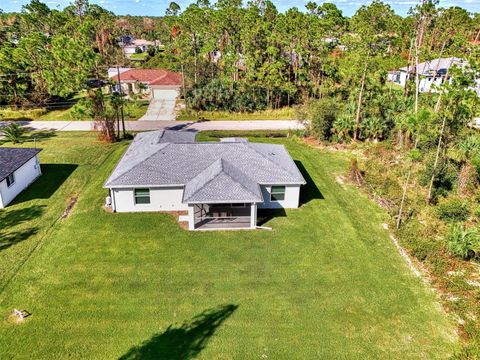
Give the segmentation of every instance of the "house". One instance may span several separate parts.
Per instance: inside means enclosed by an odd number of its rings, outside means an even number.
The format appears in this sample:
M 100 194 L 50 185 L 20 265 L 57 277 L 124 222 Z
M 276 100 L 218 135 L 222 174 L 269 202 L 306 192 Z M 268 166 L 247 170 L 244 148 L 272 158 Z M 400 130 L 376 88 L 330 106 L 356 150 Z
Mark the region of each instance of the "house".
M 21 192 L 37 179 L 41 174 L 41 170 L 38 155 L 41 149 L 27 148 L 2 148 L 0 150 L 0 209 L 5 207 Z
M 296 165 L 283 145 L 259 143 L 253 143 L 241 138 L 227 138 L 217 142 L 195 142 L 195 133 L 170 130 L 160 130 L 138 134 L 104 185 L 109 191 L 108 203 L 114 212 L 180 212 L 180 221 L 187 221 L 189 230 L 204 230 L 232 228 L 254 229 L 257 225 L 257 209 L 271 209 L 294 208 L 299 207 L 300 189 L 306 182 Z
M 157 40 L 153 41 L 149 41 L 144 39 L 136 39 L 131 36 L 123 36 L 119 41 L 118 45 L 121 47 L 124 54 L 128 59 L 134 54 L 139 53 L 143 53 L 147 51 L 149 47 L 154 47 L 158 48 L 160 46 L 160 42 Z
M 454 66 L 463 67 L 469 64 L 464 59 L 453 57 L 448 58 L 440 58 L 420 63 L 418 64 L 419 84 L 419 92 L 436 92 L 438 87 L 442 85 L 445 81 L 449 79 L 448 74 L 449 69 Z M 390 81 L 404 87 L 409 79 L 414 80 L 416 71 L 415 66 L 409 66 L 407 67 L 403 67 L 398 70 L 389 72 L 386 78 Z M 473 89 L 480 95 L 480 78 L 477 81 L 477 86 Z
M 110 68 L 108 72 L 110 80 L 116 83 L 113 90 L 118 92 L 118 82 L 120 82 L 123 93 L 128 95 L 132 93 L 137 94 L 141 94 L 153 97 L 155 99 L 164 99 L 175 100 L 179 95 L 183 79 L 181 73 L 173 72 L 162 69 L 146 69 L 124 68 Z

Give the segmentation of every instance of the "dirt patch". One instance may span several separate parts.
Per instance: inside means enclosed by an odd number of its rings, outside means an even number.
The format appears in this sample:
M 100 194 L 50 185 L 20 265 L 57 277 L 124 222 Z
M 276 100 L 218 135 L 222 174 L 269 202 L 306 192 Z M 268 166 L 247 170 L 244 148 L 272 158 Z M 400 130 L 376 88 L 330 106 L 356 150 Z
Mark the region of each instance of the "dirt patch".
M 68 204 L 63 213 L 61 217 L 61 219 L 67 219 L 70 214 L 73 208 L 77 202 L 78 200 L 78 195 L 74 195 L 72 196 L 71 196 L 68 202 Z

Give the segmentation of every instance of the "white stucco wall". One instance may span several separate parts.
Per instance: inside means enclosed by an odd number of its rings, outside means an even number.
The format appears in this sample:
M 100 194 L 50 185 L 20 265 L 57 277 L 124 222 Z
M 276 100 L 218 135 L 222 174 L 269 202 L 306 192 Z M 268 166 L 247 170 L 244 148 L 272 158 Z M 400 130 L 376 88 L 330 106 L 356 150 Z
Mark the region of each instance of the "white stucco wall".
M 14 172 L 15 181 L 9 188 L 5 179 L 0 183 L 0 208 L 6 207 L 16 196 L 26 188 L 37 178 L 41 175 L 41 170 L 39 160 L 37 155 L 26 163 L 21 167 Z
M 280 208 L 299 208 L 300 192 L 300 185 L 286 185 L 285 192 L 285 199 L 282 201 L 270 201 L 271 198 L 270 193 L 271 189 L 271 185 L 261 185 L 261 189 L 264 199 L 264 204 L 258 204 L 258 208 L 273 208 L 271 209 Z
M 134 197 L 134 188 L 122 189 L 112 189 L 112 199 L 114 206 L 114 210 L 118 212 L 138 212 L 161 211 L 175 211 L 188 210 L 188 205 L 182 203 L 183 193 L 183 187 L 171 187 L 165 188 L 150 188 L 150 204 L 135 204 Z

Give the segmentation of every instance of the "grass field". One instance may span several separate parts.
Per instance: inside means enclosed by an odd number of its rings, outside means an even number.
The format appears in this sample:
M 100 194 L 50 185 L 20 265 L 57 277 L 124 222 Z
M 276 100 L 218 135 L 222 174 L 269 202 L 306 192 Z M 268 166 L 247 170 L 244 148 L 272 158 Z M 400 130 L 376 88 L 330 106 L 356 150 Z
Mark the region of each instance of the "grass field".
M 59 133 L 40 140 L 44 175 L 6 210 L 0 211 L 0 291 L 0 358 L 72 359 L 188 359 L 196 357 L 207 359 L 311 359 L 324 358 L 347 359 L 384 359 L 447 358 L 459 345 L 453 322 L 440 309 L 432 292 L 413 275 L 397 252 L 382 225 L 386 218 L 384 212 L 357 190 L 335 181 L 335 176 L 344 172 L 349 158 L 339 153 L 322 152 L 290 139 L 272 138 L 270 142 L 285 143 L 309 181 L 302 194 L 302 207 L 273 217 L 265 223 L 274 231 L 192 232 L 181 230 L 173 218 L 165 214 L 109 214 L 101 209 L 106 193 L 101 186 L 126 148 L 126 143 L 100 145 L 91 133 Z M 27 309 L 32 315 L 19 324 L 9 316 L 13 308 Z M 59 219 L 70 200 L 78 196 L 78 201 L 68 219 Z
M 233 121 L 246 120 L 294 120 L 298 118 L 295 109 L 291 107 L 289 108 L 286 107 L 281 109 L 258 111 L 250 113 L 242 113 L 222 111 L 202 111 L 196 112 L 184 109 L 180 111 L 176 119 L 180 121 L 199 120 L 207 120 L 211 121 L 220 120 L 224 121 L 229 120 Z
M 54 109 L 43 108 L 27 109 L 20 109 L 16 110 L 10 109 L 0 109 L 0 121 L 78 121 L 93 120 L 89 118 L 77 119 L 72 114 L 72 106 L 68 106 Z M 136 103 L 127 103 L 124 109 L 125 120 L 133 121 L 138 119 L 144 115 L 149 105 L 149 101 L 141 100 Z

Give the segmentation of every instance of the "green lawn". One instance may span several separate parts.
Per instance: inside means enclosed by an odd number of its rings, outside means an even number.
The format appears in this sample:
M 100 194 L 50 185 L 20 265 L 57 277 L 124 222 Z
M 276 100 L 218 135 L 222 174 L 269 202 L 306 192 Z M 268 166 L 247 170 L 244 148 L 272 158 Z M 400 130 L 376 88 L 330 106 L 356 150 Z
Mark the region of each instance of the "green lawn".
M 339 153 L 322 152 L 291 140 L 275 138 L 267 141 L 286 144 L 292 155 L 312 179 L 303 192 L 303 206 L 272 218 L 265 223 L 274 231 L 188 232 L 180 229 L 173 218 L 165 214 L 109 214 L 100 209 L 106 193 L 101 186 L 126 148 L 126 143 L 100 145 L 91 133 L 60 133 L 40 141 L 44 175 L 6 210 L 0 211 L 0 271 L 2 275 L 0 282 L 0 358 L 72 359 L 187 359 L 197 357 L 207 359 L 366 359 L 445 358 L 459 346 L 453 322 L 439 308 L 434 295 L 408 268 L 397 252 L 382 225 L 386 218 L 384 212 L 357 190 L 336 182 L 335 177 L 346 169 L 348 157 Z M 25 309 L 33 313 L 20 324 L 8 317 L 13 308 Z M 78 195 L 78 202 L 67 219 L 59 219 L 70 198 Z
M 29 109 L 20 109 L 16 110 L 10 109 L 0 109 L 0 121 L 78 121 L 93 120 L 89 118 L 77 119 L 72 115 L 72 106 L 68 106 L 58 109 L 39 108 Z M 128 102 L 124 108 L 124 112 L 125 120 L 132 121 L 137 120 L 145 114 L 149 104 L 149 100 L 140 100 L 136 103 L 132 102 Z
M 176 120 L 183 121 L 195 120 L 193 121 L 206 120 L 212 121 L 219 120 L 223 121 L 256 120 L 292 120 L 298 119 L 295 108 L 290 107 L 286 107 L 281 109 L 258 111 L 250 113 L 231 112 L 223 111 L 202 111 L 196 112 L 184 109 L 180 111 Z

